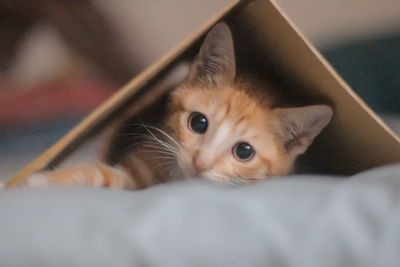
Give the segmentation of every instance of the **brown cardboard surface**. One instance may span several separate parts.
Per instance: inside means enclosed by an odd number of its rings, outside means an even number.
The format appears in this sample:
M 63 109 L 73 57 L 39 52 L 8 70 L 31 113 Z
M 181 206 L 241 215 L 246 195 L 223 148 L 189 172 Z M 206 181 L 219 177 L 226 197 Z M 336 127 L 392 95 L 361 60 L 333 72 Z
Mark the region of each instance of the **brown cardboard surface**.
M 252 30 L 256 40 L 273 58 L 292 78 L 302 82 L 305 87 L 301 88 L 311 95 L 316 94 L 322 95 L 331 101 L 335 110 L 334 118 L 329 127 L 322 137 L 325 144 L 319 146 L 314 152 L 314 159 L 319 158 L 324 166 L 324 172 L 329 173 L 351 174 L 373 167 L 400 161 L 400 139 L 383 122 L 352 90 L 309 42 L 284 13 L 275 1 L 254 1 L 249 4 L 239 16 L 241 22 L 247 24 L 247 28 Z
M 9 181 L 6 186 L 13 186 L 19 184 L 29 174 L 47 167 L 56 159 L 60 160 L 70 151 L 98 128 L 103 123 L 119 108 L 138 93 L 151 80 L 155 78 L 181 55 L 193 47 L 201 36 L 220 19 L 224 17 L 233 28 L 235 41 L 239 39 L 243 44 L 237 46 L 256 54 L 259 60 L 265 59 L 266 69 L 262 68 L 256 71 L 261 73 L 268 72 L 268 64 L 275 66 L 283 78 L 298 83 L 299 87 L 293 86 L 289 91 L 320 99 L 333 105 L 335 113 L 332 123 L 312 147 L 310 151 L 304 159 L 305 165 L 309 164 L 318 165 L 317 171 L 325 173 L 352 174 L 373 167 L 400 161 L 400 140 L 365 104 L 349 87 L 298 30 L 275 2 L 266 0 L 244 1 L 235 0 L 208 21 L 194 33 L 142 73 L 136 77 L 105 103 L 93 112 L 68 134 Z M 237 6 L 238 12 L 228 13 Z

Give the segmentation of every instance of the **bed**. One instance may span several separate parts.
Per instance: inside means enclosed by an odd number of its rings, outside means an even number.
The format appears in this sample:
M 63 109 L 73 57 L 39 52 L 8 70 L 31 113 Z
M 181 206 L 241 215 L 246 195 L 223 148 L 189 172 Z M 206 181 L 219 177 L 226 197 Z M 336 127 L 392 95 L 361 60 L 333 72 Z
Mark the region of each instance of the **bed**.
M 400 164 L 375 169 L 349 177 L 307 176 L 290 176 L 236 188 L 197 180 L 193 180 L 161 185 L 138 191 L 125 191 L 96 188 L 51 188 L 37 189 L 19 188 L 0 191 L 0 266 L 400 266 L 400 177 Z

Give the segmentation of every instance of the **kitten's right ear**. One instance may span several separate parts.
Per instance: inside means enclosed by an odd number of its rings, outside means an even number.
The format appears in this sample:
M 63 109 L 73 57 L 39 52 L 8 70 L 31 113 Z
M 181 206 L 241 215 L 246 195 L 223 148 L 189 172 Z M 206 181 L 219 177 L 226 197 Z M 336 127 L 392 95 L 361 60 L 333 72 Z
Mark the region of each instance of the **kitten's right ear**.
M 229 28 L 225 23 L 221 22 L 216 25 L 212 29 L 207 35 L 203 43 L 197 56 L 191 66 L 187 81 L 192 82 L 203 82 L 214 85 L 217 85 L 224 80 L 234 80 L 236 71 L 233 42 L 231 32 Z

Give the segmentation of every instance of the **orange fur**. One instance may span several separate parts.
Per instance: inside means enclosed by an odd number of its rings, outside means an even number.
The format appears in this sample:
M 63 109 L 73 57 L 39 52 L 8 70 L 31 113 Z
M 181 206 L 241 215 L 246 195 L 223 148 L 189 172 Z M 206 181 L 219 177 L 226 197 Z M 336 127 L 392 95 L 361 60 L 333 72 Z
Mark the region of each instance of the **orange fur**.
M 251 81 L 237 77 L 231 33 L 228 27 L 221 22 L 207 36 L 191 68 L 187 80 L 175 89 L 171 94 L 167 119 L 163 127 L 144 126 L 148 135 L 139 135 L 143 140 L 140 146 L 121 162 L 123 169 L 107 166 L 103 164 L 73 167 L 65 170 L 46 172 L 41 176 L 35 176 L 28 179 L 28 185 L 33 186 L 47 184 L 73 184 L 89 186 L 99 186 L 132 189 L 144 188 L 184 177 L 195 177 L 235 184 L 243 184 L 286 174 L 291 171 L 297 155 L 304 153 L 313 140 L 328 123 L 332 115 L 332 111 L 328 106 L 320 105 L 297 108 L 274 108 L 277 103 L 277 98 L 270 87 L 264 84 L 257 84 Z M 190 119 L 193 114 L 201 114 L 206 120 L 208 126 L 204 132 L 197 132 L 190 128 Z M 233 149 L 243 143 L 251 147 L 254 153 L 245 160 L 238 158 Z
M 120 169 L 101 164 L 89 165 L 73 166 L 62 170 L 48 171 L 28 177 L 25 184 L 32 187 L 38 187 L 52 185 L 75 185 L 97 187 L 122 188 L 127 189 L 133 189 L 137 188 L 135 182 L 128 176 L 126 172 Z
M 196 169 L 192 162 L 193 158 L 202 157 L 212 161 L 213 168 L 201 174 L 205 178 L 219 181 L 228 182 L 234 177 L 250 180 L 259 179 L 287 174 L 290 170 L 294 160 L 284 151 L 283 146 L 274 133 L 274 125 L 277 121 L 277 115 L 270 107 L 273 102 L 259 99 L 252 95 L 244 88 L 242 83 L 228 83 L 217 88 L 206 88 L 184 84 L 172 93 L 171 109 L 176 111 L 169 116 L 168 122 L 168 129 L 175 129 L 169 133 L 175 137 L 182 147 L 177 157 L 184 172 L 189 176 L 194 174 Z M 187 119 L 192 112 L 199 112 L 205 114 L 210 121 L 210 125 L 207 133 L 201 135 L 191 132 L 187 125 Z M 245 141 L 253 146 L 256 150 L 255 158 L 247 162 L 241 162 L 235 159 L 232 153 L 232 148 L 238 141 Z M 212 142 L 221 130 L 221 127 L 229 127 L 229 131 L 224 138 L 218 143 Z M 266 92 L 263 97 L 268 97 Z

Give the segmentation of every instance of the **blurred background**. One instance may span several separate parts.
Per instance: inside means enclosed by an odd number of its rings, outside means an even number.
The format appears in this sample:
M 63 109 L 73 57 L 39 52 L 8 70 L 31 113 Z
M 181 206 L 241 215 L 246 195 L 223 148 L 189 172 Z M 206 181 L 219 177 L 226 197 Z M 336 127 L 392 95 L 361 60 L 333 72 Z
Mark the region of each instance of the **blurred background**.
M 20 169 L 43 152 L 65 134 L 87 114 L 111 95 L 122 85 L 173 47 L 229 2 L 229 0 L 112 0 L 56 0 L 1 0 L 0 5 L 0 179 L 7 180 Z M 341 0 L 331 1 L 309 0 L 277 0 L 295 24 L 322 53 L 350 85 L 396 132 L 400 132 L 400 0 Z

